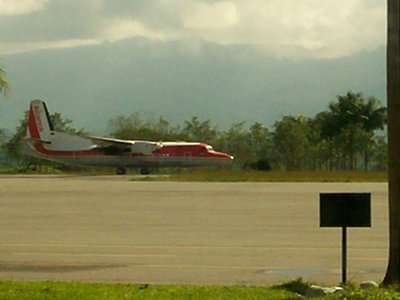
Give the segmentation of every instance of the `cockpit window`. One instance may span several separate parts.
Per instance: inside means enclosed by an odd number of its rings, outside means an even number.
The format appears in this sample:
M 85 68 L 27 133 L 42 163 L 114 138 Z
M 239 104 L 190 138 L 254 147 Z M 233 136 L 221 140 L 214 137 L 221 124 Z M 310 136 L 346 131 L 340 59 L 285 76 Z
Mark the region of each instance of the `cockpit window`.
M 212 151 L 213 149 L 214 148 L 210 145 L 207 145 L 206 148 L 208 151 Z

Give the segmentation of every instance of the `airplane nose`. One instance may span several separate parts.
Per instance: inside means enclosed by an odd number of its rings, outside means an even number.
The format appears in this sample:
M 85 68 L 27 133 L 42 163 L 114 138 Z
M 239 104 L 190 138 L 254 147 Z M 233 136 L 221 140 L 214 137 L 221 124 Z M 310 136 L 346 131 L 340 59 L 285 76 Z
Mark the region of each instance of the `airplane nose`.
M 229 154 L 225 154 L 224 152 L 225 157 L 229 159 L 230 160 L 234 160 L 234 156 L 233 156 Z
M 234 157 L 232 155 L 220 152 L 215 152 L 214 155 L 220 158 L 226 159 L 230 161 L 234 160 Z

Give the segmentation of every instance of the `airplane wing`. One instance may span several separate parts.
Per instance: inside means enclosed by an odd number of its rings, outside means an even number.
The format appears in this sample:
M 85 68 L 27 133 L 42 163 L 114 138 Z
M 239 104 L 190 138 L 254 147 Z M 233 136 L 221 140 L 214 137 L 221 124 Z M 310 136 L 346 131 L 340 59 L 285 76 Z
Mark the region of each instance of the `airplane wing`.
M 91 136 L 90 139 L 97 145 L 96 149 L 105 153 L 113 155 L 118 155 L 130 153 L 134 153 L 142 155 L 150 155 L 154 153 L 154 152 L 162 147 L 162 144 L 160 143 L 148 141 L 143 141 L 125 140 L 110 138 L 101 137 L 97 137 Z
M 128 153 L 131 152 L 131 146 L 134 145 L 134 141 L 132 141 L 110 138 L 102 137 L 90 136 L 89 138 L 95 145 L 95 149 L 102 152 L 107 155 L 123 155 Z
M 112 145 L 117 146 L 130 146 L 135 144 L 135 141 L 126 140 L 111 138 L 102 137 L 90 136 L 89 139 L 90 139 L 97 144 L 100 144 L 100 146 Z

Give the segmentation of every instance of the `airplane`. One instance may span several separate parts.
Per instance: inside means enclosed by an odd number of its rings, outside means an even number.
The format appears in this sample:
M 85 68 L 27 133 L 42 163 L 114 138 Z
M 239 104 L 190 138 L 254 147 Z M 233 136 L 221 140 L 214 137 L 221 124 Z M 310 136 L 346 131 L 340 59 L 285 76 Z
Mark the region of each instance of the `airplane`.
M 55 131 L 46 105 L 41 99 L 31 101 L 28 115 L 26 140 L 28 146 L 25 150 L 26 155 L 60 163 L 81 166 L 92 166 L 115 167 L 117 175 L 124 175 L 128 168 L 140 168 L 142 174 L 149 174 L 150 168 L 169 167 L 182 167 L 191 168 L 205 166 L 221 166 L 230 164 L 235 159 L 231 155 L 213 150 L 212 146 L 204 143 L 194 142 L 160 142 L 137 140 L 127 140 L 94 136 L 84 137 Z

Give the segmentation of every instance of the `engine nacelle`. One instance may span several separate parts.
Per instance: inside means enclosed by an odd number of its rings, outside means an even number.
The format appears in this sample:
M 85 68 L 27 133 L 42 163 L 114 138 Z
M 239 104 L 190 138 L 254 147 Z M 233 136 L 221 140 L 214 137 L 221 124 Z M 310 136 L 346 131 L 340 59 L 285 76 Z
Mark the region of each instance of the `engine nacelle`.
M 130 146 L 131 153 L 136 153 L 145 155 L 149 155 L 153 154 L 154 151 L 159 150 L 162 146 L 161 144 L 156 142 L 138 141 L 134 141 L 134 144 Z

